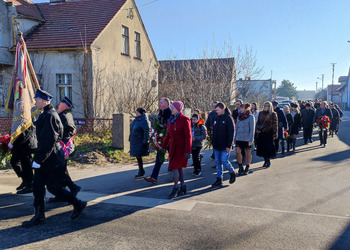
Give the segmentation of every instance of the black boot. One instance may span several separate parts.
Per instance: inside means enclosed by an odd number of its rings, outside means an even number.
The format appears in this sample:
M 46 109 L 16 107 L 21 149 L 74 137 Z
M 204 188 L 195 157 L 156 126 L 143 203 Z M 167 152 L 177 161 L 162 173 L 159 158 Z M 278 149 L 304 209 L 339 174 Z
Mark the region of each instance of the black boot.
M 218 177 L 217 177 L 216 181 L 212 184 L 212 188 L 215 188 L 223 186 L 222 185 L 222 179 Z
M 79 200 L 78 201 L 77 203 L 73 205 L 74 207 L 73 214 L 71 215 L 71 219 L 75 219 L 76 218 L 82 213 L 83 209 L 87 206 L 87 202 Z
M 30 227 L 43 224 L 46 224 L 45 212 L 45 208 L 44 207 L 36 206 L 35 209 L 35 214 L 33 218 L 31 220 L 23 222 L 22 225 L 24 227 Z
M 230 172 L 230 177 L 229 184 L 233 184 L 234 183 L 236 179 L 236 175 L 234 171 L 231 173 Z
M 238 164 L 239 166 L 238 176 L 239 176 L 243 175 L 244 169 L 243 170 L 243 165 L 242 164 Z
M 249 169 L 250 165 L 246 165 L 245 169 L 243 174 L 246 175 L 249 173 Z
M 145 176 L 145 171 L 143 170 L 139 170 L 138 174 L 134 176 L 136 177 L 134 178 L 144 178 Z
M 179 188 L 176 188 L 174 187 L 171 193 L 168 197 L 169 199 L 173 199 L 177 197 L 179 192 Z
M 29 185 L 24 188 L 18 191 L 17 190 L 17 194 L 23 194 L 32 193 L 33 191 L 33 189 L 31 185 Z
M 23 178 L 22 177 L 22 182 L 16 189 L 16 190 L 20 190 L 24 188 L 25 186 L 26 188 L 27 183 L 25 182 Z
M 185 185 L 183 185 L 180 189 L 178 193 L 178 196 L 185 195 L 187 192 L 187 186 Z
M 271 166 L 271 162 L 269 158 L 267 161 L 266 168 L 269 168 Z
M 296 142 L 296 138 L 294 138 L 292 139 L 293 143 L 293 151 L 295 151 Z

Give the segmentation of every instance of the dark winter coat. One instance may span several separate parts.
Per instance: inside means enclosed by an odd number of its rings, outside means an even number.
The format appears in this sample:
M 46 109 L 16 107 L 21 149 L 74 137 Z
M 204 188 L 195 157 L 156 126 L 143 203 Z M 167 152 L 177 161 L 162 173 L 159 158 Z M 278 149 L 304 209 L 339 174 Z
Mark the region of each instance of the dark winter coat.
M 289 131 L 292 126 L 294 121 L 294 120 L 292 115 L 290 114 L 292 113 L 287 113 L 285 114 L 288 125 Z
M 339 113 L 341 119 L 343 116 L 343 111 L 338 107 L 336 108 Z
M 264 133 L 271 133 L 273 137 L 276 137 L 277 139 L 278 133 L 278 121 L 276 112 L 268 113 L 267 113 L 263 111 L 259 112 L 258 120 L 256 124 L 256 132 L 257 134 L 258 130 Z
M 202 147 L 202 143 L 204 139 L 205 140 L 207 135 L 207 131 L 206 127 L 202 124 L 197 124 L 193 125 L 193 123 L 191 128 L 192 132 L 192 149 L 198 148 Z
M 332 114 L 332 116 L 330 124 L 330 130 L 331 130 L 335 131 L 338 127 L 340 120 L 340 115 L 337 109 L 333 108 L 334 109 L 330 109 L 330 110 Z
M 330 110 L 331 109 L 325 108 L 323 113 L 322 114 L 322 109 L 320 108 L 318 108 L 315 113 L 314 120 L 314 124 L 316 121 L 317 120 L 322 118 L 322 116 L 327 116 L 331 119 L 332 119 L 332 115 L 333 116 Z
M 275 112 L 269 113 L 262 111 L 260 112 L 259 113 L 258 120 L 256 126 L 256 142 L 257 152 L 256 154 L 261 157 L 268 158 L 276 155 L 276 152 L 274 142 L 274 138 L 277 138 L 278 134 L 278 120 L 277 115 Z
M 238 117 L 239 113 L 239 109 L 236 109 L 232 111 L 232 116 L 236 124 Z
M 191 154 L 192 150 L 191 120 L 190 119 L 181 113 L 180 113 L 176 120 L 171 124 L 169 122 L 167 126 L 168 130 L 167 135 L 162 146 L 164 150 L 169 144 L 169 169 L 178 169 L 187 167 L 188 159 L 186 159 L 185 154 Z
M 210 112 L 206 121 L 205 125 L 208 131 L 208 134 L 211 134 L 212 133 L 212 129 L 214 125 L 215 118 L 217 117 L 217 112 L 214 110 Z
M 214 150 L 222 151 L 232 147 L 234 138 L 234 122 L 231 116 L 225 113 L 224 115 L 218 115 L 215 120 L 214 123 L 213 130 L 212 143 Z
M 160 110 L 158 115 L 158 119 L 160 123 L 160 125 L 165 126 L 166 126 L 172 113 L 171 112 L 170 108 L 167 108 L 163 110 Z
M 315 112 L 314 110 L 310 108 L 308 111 L 306 108 L 301 111 L 301 119 L 303 127 L 304 128 L 313 128 L 313 127 Z
M 140 116 L 136 117 L 133 121 L 130 126 L 130 134 L 129 138 L 130 144 L 130 155 L 135 157 L 148 156 L 149 154 L 149 140 L 150 122 L 149 122 L 147 114 L 143 114 Z
M 40 168 L 44 171 L 57 167 L 64 167 L 65 163 L 64 153 L 60 144 L 63 137 L 63 126 L 59 117 L 56 111 L 50 103 L 49 105 L 45 106 L 42 112 L 35 123 L 36 129 L 36 134 L 38 143 L 38 147 L 35 151 L 33 160 L 41 166 Z
M 279 140 L 284 138 L 283 129 L 283 127 L 285 131 L 286 130 L 288 129 L 287 121 L 284 112 L 278 107 L 274 110 L 277 115 L 278 121 L 278 138 Z
M 62 142 L 66 144 L 67 144 L 70 139 L 76 134 L 76 128 L 73 117 L 71 109 L 67 109 L 59 113 L 59 114 L 63 127 L 63 135 Z M 75 147 L 74 140 L 73 140 L 71 145 L 69 149 L 69 153 L 72 157 L 74 150 L 75 152 Z
M 299 130 L 301 126 L 301 117 L 299 112 L 298 112 L 293 116 L 295 117 L 293 117 L 291 112 L 291 115 L 293 119 L 293 122 L 291 126 L 289 128 L 289 134 L 292 135 L 297 135 L 299 134 Z

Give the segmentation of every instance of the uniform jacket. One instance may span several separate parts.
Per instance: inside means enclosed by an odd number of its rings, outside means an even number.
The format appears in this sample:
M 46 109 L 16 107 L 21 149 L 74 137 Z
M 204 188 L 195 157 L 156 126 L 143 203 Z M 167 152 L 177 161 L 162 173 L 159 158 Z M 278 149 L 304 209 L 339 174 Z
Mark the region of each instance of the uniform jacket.
M 208 131 L 208 133 L 211 133 L 212 132 L 212 128 L 214 124 L 215 119 L 217 116 L 217 114 L 215 110 L 214 110 L 209 113 L 206 123 L 205 124 L 205 125 Z
M 314 119 L 315 113 L 315 111 L 310 108 L 308 111 L 305 107 L 305 109 L 301 110 L 301 119 L 303 127 L 304 128 L 313 128 Z
M 238 117 L 235 130 L 235 140 L 238 141 L 244 141 L 253 142 L 255 131 L 255 119 L 254 115 L 251 114 L 249 117 L 243 120 L 240 120 Z
M 278 135 L 278 121 L 276 112 L 269 113 L 262 111 L 259 113 L 258 121 L 256 125 L 256 131 L 259 130 L 264 133 L 270 133 L 275 137 L 279 136 Z M 260 129 L 261 127 L 261 131 Z
M 180 113 L 176 120 L 171 124 L 169 122 L 167 126 L 168 130 L 167 135 L 162 146 L 164 150 L 169 144 L 169 169 L 175 169 L 186 168 L 188 160 L 185 158 L 185 153 L 191 154 L 192 150 L 191 120 L 181 113 Z
M 13 145 L 13 147 L 17 149 L 22 151 L 23 150 L 27 153 L 32 153 L 36 150 L 37 146 L 37 142 L 35 125 L 33 123 L 29 128 L 21 133 L 14 142 Z
M 73 117 L 71 109 L 67 109 L 59 113 L 59 114 L 63 127 L 63 136 L 62 141 L 66 144 L 70 139 L 70 138 L 76 134 L 76 128 Z M 69 149 L 69 154 L 72 155 L 72 154 L 75 150 L 75 146 L 74 141 L 73 139 L 71 147 Z
M 284 127 L 284 130 L 288 130 L 288 126 L 286 118 L 284 113 L 278 106 L 275 110 L 276 115 L 277 113 L 278 123 L 278 139 L 282 139 L 284 138 L 283 129 Z
M 140 116 L 135 118 L 133 122 L 131 123 L 130 128 L 130 134 L 129 138 L 130 144 L 130 155 L 136 157 L 145 156 L 149 155 L 149 138 L 150 122 L 149 122 L 147 114 L 143 114 Z
M 233 142 L 234 138 L 234 123 L 233 119 L 230 115 L 225 113 L 225 114 L 217 116 L 214 122 L 213 130 L 212 143 L 214 150 L 222 151 L 232 147 Z
M 191 128 L 192 132 L 192 148 L 198 148 L 202 147 L 202 141 L 206 139 L 207 134 L 207 130 L 205 126 L 202 124 L 197 124 L 193 125 L 193 123 Z M 194 137 L 194 141 L 193 139 Z
M 47 170 L 51 168 L 58 167 L 64 167 L 65 161 L 64 154 L 60 142 L 63 137 L 63 126 L 59 117 L 56 111 L 50 103 L 49 105 L 45 106 L 37 121 L 35 122 L 37 139 L 38 141 L 38 147 L 35 151 L 33 160 L 40 165 L 42 170 Z

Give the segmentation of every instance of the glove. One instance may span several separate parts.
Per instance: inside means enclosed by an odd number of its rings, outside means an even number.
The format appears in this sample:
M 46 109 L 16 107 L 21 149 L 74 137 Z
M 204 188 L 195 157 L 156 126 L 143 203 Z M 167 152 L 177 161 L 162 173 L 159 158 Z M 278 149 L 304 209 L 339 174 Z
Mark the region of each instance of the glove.
M 190 159 L 191 155 L 188 153 L 183 154 L 185 155 L 186 159 Z
M 13 144 L 12 146 L 11 142 L 9 142 L 8 146 L 11 150 L 13 148 Z
M 39 169 L 40 167 L 40 165 L 34 161 L 33 162 L 32 167 L 36 169 Z

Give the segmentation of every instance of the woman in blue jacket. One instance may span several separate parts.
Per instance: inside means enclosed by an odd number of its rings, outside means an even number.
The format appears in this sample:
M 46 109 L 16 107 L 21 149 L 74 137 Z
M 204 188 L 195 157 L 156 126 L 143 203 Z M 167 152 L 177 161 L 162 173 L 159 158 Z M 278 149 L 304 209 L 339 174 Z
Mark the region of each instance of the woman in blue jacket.
M 136 157 L 138 163 L 139 171 L 135 178 L 142 178 L 146 175 L 143 167 L 143 163 L 142 156 L 149 156 L 149 137 L 150 123 L 146 111 L 142 108 L 138 108 L 136 111 L 136 116 L 134 120 L 130 126 L 130 134 L 129 138 L 130 144 L 130 155 Z

